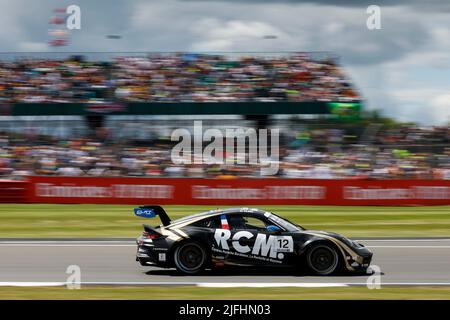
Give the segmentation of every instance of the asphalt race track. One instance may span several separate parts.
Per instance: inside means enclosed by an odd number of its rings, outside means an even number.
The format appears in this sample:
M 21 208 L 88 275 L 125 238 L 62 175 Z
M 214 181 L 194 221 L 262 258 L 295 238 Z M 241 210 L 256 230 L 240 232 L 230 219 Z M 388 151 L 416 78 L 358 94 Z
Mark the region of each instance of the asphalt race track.
M 81 284 L 149 285 L 156 284 L 195 284 L 215 286 L 235 286 L 306 285 L 317 286 L 324 285 L 355 284 L 365 285 L 368 275 L 322 277 L 302 276 L 283 271 L 266 271 L 258 273 L 243 270 L 219 271 L 207 271 L 201 276 L 180 276 L 174 270 L 140 266 L 135 260 L 136 245 L 133 240 L 0 240 L 0 285 L 38 285 L 42 283 L 66 283 L 68 275 L 66 271 L 69 265 L 78 265 L 81 269 Z M 360 241 L 374 252 L 373 264 L 380 267 L 382 284 L 427 285 L 450 285 L 450 239 L 373 239 Z

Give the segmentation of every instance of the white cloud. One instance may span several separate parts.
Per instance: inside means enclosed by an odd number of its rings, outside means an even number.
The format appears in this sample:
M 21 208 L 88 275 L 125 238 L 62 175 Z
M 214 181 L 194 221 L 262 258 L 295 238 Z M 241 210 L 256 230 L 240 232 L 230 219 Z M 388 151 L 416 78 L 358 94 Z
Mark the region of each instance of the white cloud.
M 327 5 L 312 3 L 268 1 L 193 1 L 171 0 L 160 1 L 138 0 L 127 2 L 115 0 L 103 1 L 76 0 L 82 10 L 82 30 L 73 33 L 71 45 L 62 50 L 71 51 L 253 51 L 279 52 L 284 51 L 331 51 L 339 54 L 346 71 L 367 100 L 369 108 L 381 108 L 388 115 L 404 120 L 412 120 L 424 123 L 440 123 L 448 119 L 450 78 L 443 75 L 450 67 L 450 45 L 449 12 L 426 11 L 419 5 L 382 6 L 382 30 L 369 31 L 366 27 L 367 14 L 364 6 L 349 6 L 345 7 L 330 5 L 331 1 L 324 1 Z M 48 22 L 52 8 L 60 6 L 60 0 L 49 0 L 44 3 L 31 0 L 0 0 L 0 39 L 3 51 L 46 51 Z M 104 35 L 112 33 L 122 35 L 121 40 L 107 40 Z M 264 39 L 264 35 L 277 35 L 276 39 Z
M 27 52 L 44 52 L 49 50 L 49 46 L 44 42 L 43 42 L 24 41 L 20 43 L 18 47 L 20 51 Z
M 445 125 L 445 124 L 450 125 L 450 93 L 446 94 L 439 95 L 432 99 L 431 102 L 430 107 L 432 108 L 433 122 L 438 124 Z
M 268 49 L 272 49 L 273 43 L 280 39 L 283 41 L 288 41 L 292 38 L 282 31 L 267 23 L 256 21 L 242 21 L 238 20 L 224 21 L 209 18 L 198 21 L 192 28 L 193 32 L 198 35 L 199 40 L 193 43 L 191 47 L 193 51 L 264 51 Z M 266 35 L 276 36 L 276 39 L 264 39 Z

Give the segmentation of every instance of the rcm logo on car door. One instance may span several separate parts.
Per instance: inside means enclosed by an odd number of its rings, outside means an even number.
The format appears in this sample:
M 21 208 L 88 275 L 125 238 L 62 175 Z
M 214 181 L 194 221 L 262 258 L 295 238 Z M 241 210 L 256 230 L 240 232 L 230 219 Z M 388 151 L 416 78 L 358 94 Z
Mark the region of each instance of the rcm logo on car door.
M 241 214 L 221 215 L 221 228 L 215 230 L 214 237 L 214 246 L 221 251 L 233 255 L 258 259 L 264 258 L 268 258 L 274 262 L 281 262 L 287 253 L 293 252 L 294 247 L 292 236 L 274 234 L 267 229 L 268 226 L 273 225 L 269 220 L 264 220 L 258 217 L 243 213 Z

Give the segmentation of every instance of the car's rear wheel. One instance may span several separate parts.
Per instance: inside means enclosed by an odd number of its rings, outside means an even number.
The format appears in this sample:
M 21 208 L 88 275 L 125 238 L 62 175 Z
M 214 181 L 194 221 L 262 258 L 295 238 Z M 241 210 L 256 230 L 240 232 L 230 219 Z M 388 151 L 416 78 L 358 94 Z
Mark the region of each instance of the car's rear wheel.
M 174 256 L 174 261 L 176 269 L 181 273 L 193 275 L 202 272 L 205 268 L 207 264 L 207 259 L 208 255 L 206 250 L 203 245 L 195 241 L 186 241 L 181 244 L 175 249 Z
M 308 250 L 306 254 L 306 260 L 309 270 L 313 273 L 317 275 L 329 275 L 333 273 L 337 270 L 339 263 L 339 255 L 335 248 L 328 244 L 324 243 L 320 243 L 311 246 Z

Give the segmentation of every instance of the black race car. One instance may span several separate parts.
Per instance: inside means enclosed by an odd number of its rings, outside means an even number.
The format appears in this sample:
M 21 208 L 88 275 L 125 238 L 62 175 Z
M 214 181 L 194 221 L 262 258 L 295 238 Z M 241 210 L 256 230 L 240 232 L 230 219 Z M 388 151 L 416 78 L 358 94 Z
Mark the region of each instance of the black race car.
M 172 221 L 161 206 L 144 206 L 135 209 L 135 215 L 142 217 L 160 217 L 162 225 L 158 227 L 144 226 L 144 232 L 137 240 L 138 249 L 136 259 L 143 266 L 153 265 L 166 268 L 175 268 L 180 272 L 186 274 L 197 274 L 205 269 L 228 265 L 253 267 L 274 266 L 304 268 L 315 275 L 329 275 L 339 271 L 356 271 L 365 272 L 371 262 L 372 252 L 360 244 L 338 234 L 305 229 L 271 212 L 250 208 L 236 208 L 207 211 Z

